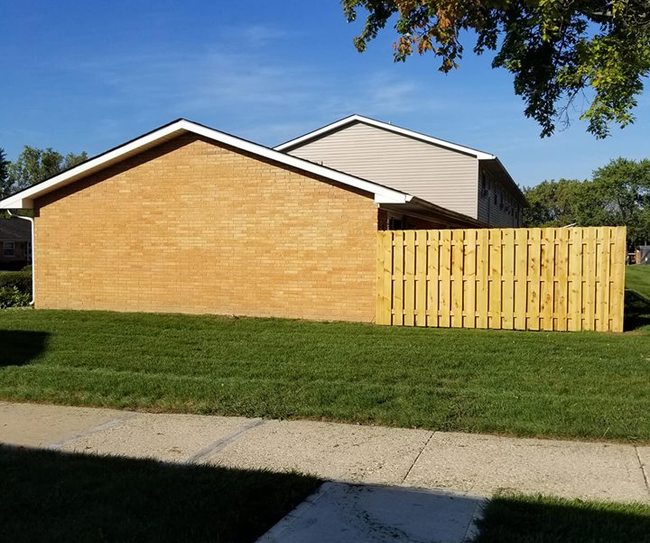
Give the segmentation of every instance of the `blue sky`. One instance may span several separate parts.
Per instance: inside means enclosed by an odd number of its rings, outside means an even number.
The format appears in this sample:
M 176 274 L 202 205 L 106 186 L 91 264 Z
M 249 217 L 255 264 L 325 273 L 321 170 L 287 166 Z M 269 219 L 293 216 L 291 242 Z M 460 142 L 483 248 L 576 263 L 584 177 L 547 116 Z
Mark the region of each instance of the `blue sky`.
M 545 179 L 565 177 L 587 178 L 593 169 L 620 155 L 635 159 L 650 156 L 650 95 L 640 97 L 636 124 L 623 130 L 615 129 L 613 136 L 602 142 L 585 133 L 585 124 L 576 119 L 571 127 L 548 139 L 540 140 L 538 125 L 523 116 L 523 102 L 513 94 L 509 74 L 491 69 L 489 56 L 477 58 L 468 53 L 459 70 L 446 76 L 438 72 L 433 56 L 414 57 L 406 63 L 393 63 L 391 44 L 394 37 L 390 29 L 360 55 L 351 42 L 360 25 L 346 23 L 338 0 L 252 0 L 241 2 L 183 0 L 59 2 L 23 0 L 3 3 L 0 12 L 0 45 L 3 83 L 0 87 L 0 145 L 13 160 L 24 145 L 52 147 L 62 152 L 85 150 L 94 155 L 181 116 L 271 146 L 355 112 L 497 154 L 521 186 L 531 185 Z

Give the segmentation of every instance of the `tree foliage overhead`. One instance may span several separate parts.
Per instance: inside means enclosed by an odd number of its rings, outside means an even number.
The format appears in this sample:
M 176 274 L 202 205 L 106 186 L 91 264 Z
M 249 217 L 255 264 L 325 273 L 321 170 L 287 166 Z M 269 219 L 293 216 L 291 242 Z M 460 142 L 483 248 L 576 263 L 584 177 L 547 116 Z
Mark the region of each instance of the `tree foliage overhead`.
M 6 195 L 23 189 L 59 173 L 84 161 L 88 158 L 85 152 L 79 154 L 71 153 L 64 155 L 50 148 L 42 149 L 26 146 L 15 162 L 11 163 L 8 168 L 8 183 Z
M 579 226 L 622 225 L 627 227 L 628 243 L 631 247 L 650 243 L 650 158 L 638 161 L 621 158 L 617 158 L 595 171 L 591 180 L 573 180 L 545 181 L 534 187 L 523 190 L 530 205 L 525 211 L 525 223 L 529 226 L 563 226 L 574 223 Z
M 475 38 L 473 50 L 476 54 L 494 50 L 493 68 L 506 68 L 514 76 L 514 92 L 524 98 L 525 114 L 540 123 L 542 136 L 549 136 L 555 131 L 557 123 L 568 124 L 576 99 L 583 98 L 585 104 L 580 117 L 588 122 L 588 131 L 600 138 L 608 135 L 612 124 L 624 127 L 635 120 L 632 112 L 643 89 L 643 79 L 650 71 L 650 0 L 341 0 L 348 21 L 355 21 L 360 10 L 366 13 L 365 25 L 355 40 L 355 47 L 361 52 L 394 17 L 398 38 L 394 45 L 394 60 L 403 61 L 413 53 L 432 53 L 440 59 L 439 69 L 445 73 L 459 66 L 464 50 L 461 38 L 464 33 Z

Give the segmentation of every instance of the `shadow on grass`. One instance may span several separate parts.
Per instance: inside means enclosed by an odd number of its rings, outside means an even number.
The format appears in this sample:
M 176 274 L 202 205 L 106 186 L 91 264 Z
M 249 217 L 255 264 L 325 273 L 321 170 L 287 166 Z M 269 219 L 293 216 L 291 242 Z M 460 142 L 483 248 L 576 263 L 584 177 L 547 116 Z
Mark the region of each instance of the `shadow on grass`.
M 20 330 L 0 330 L 0 368 L 8 366 L 23 365 L 27 364 L 34 358 L 43 352 L 45 348 L 49 334 L 45 332 Z
M 141 460 L 91 455 L 78 455 L 0 445 L 0 541 L 157 541 L 195 541 L 250 542 L 256 539 L 316 489 L 321 481 L 303 475 L 240 470 L 208 466 L 167 464 L 151 460 Z
M 650 325 L 650 299 L 633 290 L 625 289 L 624 314 L 624 331 L 630 331 Z
M 650 504 L 626 504 L 599 502 L 590 502 L 538 496 L 534 497 L 515 495 L 498 496 L 487 504 L 484 510 L 483 519 L 479 522 L 480 534 L 475 543 L 557 543 L 561 542 L 584 543 L 637 543 L 650 542 Z

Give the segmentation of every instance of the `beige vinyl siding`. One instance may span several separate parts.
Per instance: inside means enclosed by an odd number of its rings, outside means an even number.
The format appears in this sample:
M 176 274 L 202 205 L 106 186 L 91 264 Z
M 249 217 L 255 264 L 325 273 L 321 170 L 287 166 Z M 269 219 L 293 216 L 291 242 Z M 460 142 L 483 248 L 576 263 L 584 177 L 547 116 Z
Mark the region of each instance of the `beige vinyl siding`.
M 482 221 L 495 227 L 517 227 L 521 226 L 520 220 L 523 204 L 520 199 L 509 186 L 510 185 L 493 172 L 486 168 L 480 168 L 478 203 L 478 220 Z M 483 186 L 483 176 L 485 176 L 485 186 Z
M 291 154 L 372 181 L 403 191 L 445 208 L 477 218 L 478 196 L 478 160 L 474 157 L 361 123 L 356 123 L 340 130 L 308 142 L 288 151 Z

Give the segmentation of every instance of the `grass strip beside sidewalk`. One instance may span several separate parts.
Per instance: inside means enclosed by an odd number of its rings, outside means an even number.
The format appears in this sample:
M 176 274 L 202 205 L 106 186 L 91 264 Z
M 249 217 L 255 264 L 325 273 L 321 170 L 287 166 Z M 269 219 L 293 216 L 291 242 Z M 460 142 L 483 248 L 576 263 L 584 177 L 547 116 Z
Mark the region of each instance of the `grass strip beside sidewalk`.
M 323 323 L 289 320 L 98 312 L 31 310 L 0 310 L 0 399 L 157 411 L 277 418 L 300 418 L 507 435 L 638 441 L 650 441 L 650 333 L 644 329 L 628 334 L 516 332 L 476 330 L 395 328 L 351 323 Z
M 480 534 L 474 543 L 558 543 L 562 542 L 583 543 L 650 543 L 650 504 L 628 504 L 564 499 L 541 496 L 528 496 L 517 494 L 503 494 L 492 499 L 486 506 L 480 526 Z

